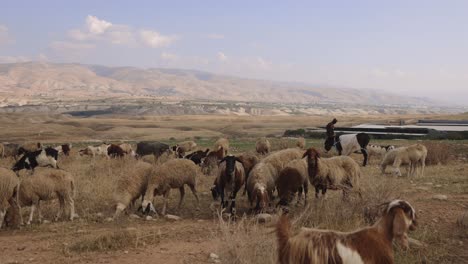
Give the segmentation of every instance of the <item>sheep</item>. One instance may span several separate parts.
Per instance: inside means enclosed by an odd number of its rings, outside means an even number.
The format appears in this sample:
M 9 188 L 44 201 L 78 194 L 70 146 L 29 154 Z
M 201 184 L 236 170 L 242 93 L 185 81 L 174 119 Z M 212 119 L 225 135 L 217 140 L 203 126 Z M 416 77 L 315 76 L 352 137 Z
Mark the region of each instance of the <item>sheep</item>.
M 125 152 L 120 146 L 115 144 L 112 144 L 107 147 L 107 155 L 110 157 L 115 158 L 117 157 L 122 158 L 124 156 Z
M 285 206 L 289 204 L 293 198 L 295 193 L 299 191 L 297 203 L 299 204 L 303 191 L 304 193 L 304 199 L 305 197 L 304 205 L 307 205 L 307 197 L 309 181 L 308 176 L 308 169 L 307 162 L 303 159 L 297 159 L 289 162 L 281 172 L 277 181 L 276 186 L 280 200 L 277 204 Z
M 69 156 L 72 146 L 71 144 L 61 144 L 63 145 L 56 146 L 54 149 L 58 151 L 59 154 L 63 154 L 62 153 L 67 156 Z
M 395 149 L 395 146 L 391 145 L 384 146 L 378 145 L 369 144 L 367 147 L 368 157 L 369 155 L 369 160 L 374 156 L 380 157 L 384 157 L 386 153 L 390 151 L 391 150 Z
M 229 201 L 225 201 L 225 190 L 227 190 L 229 199 L 231 203 L 230 211 L 232 215 L 236 215 L 235 202 L 237 193 L 240 189 L 245 183 L 245 173 L 243 165 L 241 160 L 237 157 L 230 155 L 224 157 L 220 162 L 219 172 L 214 185 L 211 189 L 212 195 L 215 200 L 219 194 L 221 198 L 221 204 L 222 208 L 227 207 Z
M 200 165 L 201 165 L 202 161 L 207 155 L 210 150 L 210 149 L 207 148 L 205 151 L 200 150 L 193 152 L 189 154 L 184 157 L 186 159 L 192 160 L 195 164 Z
M 105 156 L 103 157 L 109 158 L 108 153 L 108 149 L 109 145 L 105 144 L 101 144 L 103 145 L 95 146 L 89 146 L 79 151 L 80 156 L 87 155 L 94 157 L 97 156 Z
M 299 137 L 298 139 L 297 137 L 296 146 L 297 147 L 301 149 L 305 149 L 306 145 L 306 142 L 304 138 L 303 137 Z
M 58 198 L 60 204 L 60 208 L 54 220 L 57 221 L 65 210 L 65 205 L 69 207 L 70 211 L 69 220 L 73 220 L 77 216 L 75 213 L 74 200 L 73 198 L 75 190 L 75 186 L 72 174 L 66 171 L 58 169 L 43 168 L 39 168 L 30 176 L 24 176 L 20 183 L 19 194 L 18 196 L 21 206 L 31 206 L 31 210 L 27 224 L 30 225 L 33 219 L 33 215 L 36 207 L 39 215 L 39 222 L 42 223 L 42 216 L 40 208 L 40 202 L 51 200 Z
M 15 173 L 11 170 L 4 168 L 0 168 L 0 229 L 2 228 L 3 224 L 7 211 L 9 207 L 16 210 L 19 214 L 19 206 L 17 198 L 18 193 L 19 189 L 19 180 Z
M 409 146 L 397 148 L 388 152 L 384 157 L 380 165 L 381 170 L 383 175 L 385 172 L 385 168 L 389 165 L 393 166 L 394 170 L 394 174 L 398 176 L 402 176 L 400 169 L 399 169 L 401 165 L 406 165 L 410 167 L 408 172 L 408 176 L 419 176 L 419 175 L 423 176 L 425 164 L 425 162 L 427 155 L 427 149 L 424 145 L 420 144 L 415 144 Z
M 5 152 L 5 148 L 3 143 L 0 143 L 0 158 L 4 158 L 5 157 L 4 152 Z
M 118 146 L 124 151 L 124 153 L 133 157 L 136 155 L 134 150 L 133 149 L 132 145 L 127 143 L 123 143 Z
M 2 158 L 11 157 L 13 157 L 16 161 L 19 155 L 18 151 L 19 149 L 19 145 L 14 143 L 2 143 L 3 147 Z
M 258 139 L 255 146 L 256 148 L 256 152 L 262 155 L 264 155 L 268 154 L 271 150 L 271 145 L 269 141 L 266 137 L 263 137 Z
M 296 159 L 300 159 L 304 152 L 296 148 L 291 148 L 282 150 L 272 153 L 255 165 L 249 174 L 247 182 L 247 193 L 251 207 L 256 200 L 255 210 L 260 211 L 264 210 L 267 205 L 273 198 L 273 193 L 275 188 L 275 184 L 279 176 L 279 174 L 289 161 Z
M 39 142 L 35 143 L 29 142 L 30 143 L 26 143 L 19 147 L 18 151 L 18 155 L 22 155 L 23 154 L 37 151 L 42 149 L 42 144 Z
M 215 151 L 210 151 L 203 160 L 201 166 L 203 171 L 206 175 L 210 175 L 213 169 L 217 167 L 219 161 L 223 159 L 225 154 L 224 148 L 222 147 Z
M 246 175 L 245 184 L 243 192 L 243 195 L 245 195 L 247 190 L 247 182 L 248 176 L 253 167 L 259 162 L 259 160 L 257 156 L 253 154 L 245 153 L 241 154 L 238 157 L 242 164 L 244 168 L 245 174 Z
M 199 200 L 196 190 L 196 176 L 200 173 L 200 168 L 190 160 L 182 159 L 173 159 L 165 163 L 158 167 L 152 172 L 148 183 L 148 187 L 146 191 L 142 205 L 144 212 L 148 213 L 151 211 L 156 212 L 152 203 L 151 200 L 155 195 L 163 195 L 164 204 L 160 214 L 165 215 L 168 200 L 169 192 L 172 189 L 178 188 L 180 192 L 180 198 L 178 208 L 180 208 L 185 194 L 184 185 L 188 185 L 196 199 L 198 208 Z
M 303 154 L 303 158 L 307 157 L 308 174 L 310 183 L 315 187 L 316 194 L 314 195 L 318 198 L 320 188 L 322 191 L 322 195 L 325 196 L 327 189 L 335 189 L 333 190 L 341 189 L 343 192 L 343 198 L 346 198 L 348 193 L 352 188 L 356 188 L 360 197 L 361 195 L 359 181 L 361 174 L 359 165 L 351 158 L 347 156 L 340 156 L 329 158 L 320 158 L 319 152 L 314 148 L 310 148 Z
M 364 264 L 381 263 L 385 263 L 390 264 L 394 263 L 394 256 L 392 246 L 393 239 L 405 249 L 409 248 L 408 236 L 407 233 L 416 229 L 417 224 L 416 217 L 416 211 L 407 201 L 399 200 L 394 200 L 386 205 L 383 215 L 373 226 L 366 227 L 353 232 L 341 232 L 330 230 L 324 230 L 309 228 L 303 228 L 296 236 L 291 236 L 290 223 L 287 214 L 283 214 L 277 224 L 276 230 L 278 245 L 278 259 L 280 264 L 307 263 L 360 263 Z
M 183 158 L 185 155 L 185 153 L 194 150 L 197 146 L 197 144 L 193 141 L 183 141 L 173 146 L 172 150 L 175 151 L 179 158 Z
M 13 171 L 17 172 L 23 169 L 33 170 L 38 166 L 44 167 L 46 166 L 50 166 L 54 168 L 58 168 L 57 162 L 58 156 L 58 151 L 51 147 L 47 147 L 47 148 L 32 152 L 28 152 L 23 155 L 22 158 L 15 163 L 12 169 Z
M 116 219 L 129 205 L 134 203 L 138 198 L 143 197 L 146 192 L 148 184 L 148 180 L 150 176 L 153 169 L 152 165 L 142 161 L 138 161 L 134 163 L 130 169 L 131 173 L 126 174 L 119 178 L 117 184 L 114 194 L 114 200 L 116 203 L 116 210 L 112 219 Z
M 229 140 L 225 138 L 219 138 L 214 144 L 214 146 L 213 151 L 217 151 L 221 149 L 221 147 L 224 151 L 223 156 L 220 158 L 224 158 L 224 156 L 226 156 L 229 150 Z

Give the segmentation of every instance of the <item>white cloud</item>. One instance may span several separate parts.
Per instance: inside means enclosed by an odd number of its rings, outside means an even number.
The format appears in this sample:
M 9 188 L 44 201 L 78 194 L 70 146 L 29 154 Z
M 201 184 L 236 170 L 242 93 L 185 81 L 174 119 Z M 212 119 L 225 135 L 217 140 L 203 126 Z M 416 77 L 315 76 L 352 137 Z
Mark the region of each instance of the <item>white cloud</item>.
M 140 30 L 140 37 L 144 44 L 150 47 L 155 48 L 165 47 L 170 45 L 175 39 L 175 37 L 171 36 L 165 36 L 159 33 L 159 32 L 148 30 Z
M 22 62 L 31 61 L 28 57 L 22 56 L 0 56 L 0 63 L 15 63 Z
M 224 39 L 225 37 L 224 35 L 220 34 L 209 34 L 206 36 L 210 39 Z
M 175 54 L 166 52 L 162 52 L 161 55 L 160 55 L 163 60 L 174 60 L 178 59 L 178 56 Z
M 218 52 L 217 55 L 218 59 L 221 61 L 225 61 L 229 58 L 222 52 Z
M 91 35 L 84 32 L 78 29 L 73 29 L 69 31 L 68 32 L 68 36 L 71 38 L 75 40 L 83 41 L 88 39 L 92 36 Z
M 104 20 L 98 19 L 96 16 L 88 15 L 86 19 L 86 23 L 88 31 L 92 34 L 98 35 L 103 33 L 112 26 L 112 23 L 109 22 Z
M 14 41 L 10 34 L 9 30 L 7 26 L 3 25 L 0 24 L 0 45 L 4 44 L 8 44 Z

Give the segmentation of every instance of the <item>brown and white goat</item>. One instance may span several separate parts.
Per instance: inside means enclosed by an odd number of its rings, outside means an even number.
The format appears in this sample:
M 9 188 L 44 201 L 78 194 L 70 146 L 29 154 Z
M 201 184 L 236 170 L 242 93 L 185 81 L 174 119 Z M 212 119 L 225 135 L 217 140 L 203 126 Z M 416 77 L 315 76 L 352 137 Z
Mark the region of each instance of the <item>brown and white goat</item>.
M 227 208 L 230 200 L 231 204 L 230 210 L 231 214 L 235 215 L 236 211 L 235 205 L 237 193 L 241 188 L 244 184 L 246 178 L 244 168 L 240 159 L 237 157 L 230 155 L 223 158 L 220 162 L 219 172 L 214 184 L 211 190 L 213 198 L 216 199 L 219 195 L 221 198 L 221 204 L 222 208 Z M 229 192 L 228 193 L 228 201 L 225 201 L 225 191 Z
M 323 230 L 307 228 L 303 228 L 300 233 L 292 237 L 290 233 L 290 223 L 286 214 L 282 215 L 277 225 L 276 230 L 278 242 L 278 256 L 280 264 L 307 263 L 350 263 L 372 264 L 376 263 L 383 264 L 390 264 L 394 263 L 394 256 L 392 246 L 392 241 L 396 240 L 403 248 L 408 249 L 408 238 L 407 234 L 408 230 L 414 230 L 416 226 L 416 216 L 414 208 L 407 202 L 402 200 L 395 200 L 387 204 L 387 205 L 380 220 L 372 226 L 361 229 L 357 231 L 348 233 L 329 230 Z

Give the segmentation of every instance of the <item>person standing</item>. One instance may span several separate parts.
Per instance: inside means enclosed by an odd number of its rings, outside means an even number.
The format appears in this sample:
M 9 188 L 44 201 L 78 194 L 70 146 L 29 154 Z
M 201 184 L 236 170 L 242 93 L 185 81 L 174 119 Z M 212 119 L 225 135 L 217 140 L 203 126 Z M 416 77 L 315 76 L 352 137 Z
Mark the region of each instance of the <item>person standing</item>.
M 335 129 L 335 124 L 337 123 L 337 119 L 335 117 L 331 122 L 327 124 L 326 128 L 326 132 L 327 138 L 334 138 L 335 136 L 334 127 Z

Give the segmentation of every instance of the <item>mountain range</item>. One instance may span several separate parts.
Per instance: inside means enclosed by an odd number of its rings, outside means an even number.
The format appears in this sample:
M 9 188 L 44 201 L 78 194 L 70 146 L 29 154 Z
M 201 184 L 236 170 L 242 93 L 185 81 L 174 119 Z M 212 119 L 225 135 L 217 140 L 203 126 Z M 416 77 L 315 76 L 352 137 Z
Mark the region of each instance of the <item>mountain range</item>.
M 249 79 L 215 74 L 194 70 L 155 68 L 145 69 L 133 67 L 112 67 L 71 63 L 22 62 L 22 63 L 0 64 L 0 98 L 12 100 L 16 98 L 23 99 L 40 97 L 76 99 L 106 97 L 154 97 L 159 99 L 178 100 L 244 101 L 249 102 L 284 103 L 339 103 L 373 105 L 427 105 L 436 104 L 432 100 L 393 94 L 376 90 L 353 89 L 294 83 Z

